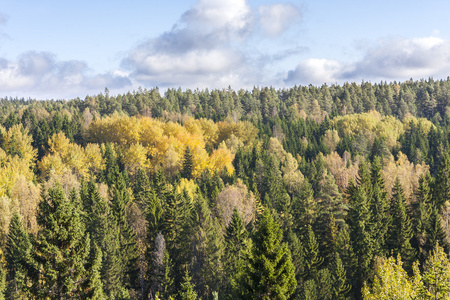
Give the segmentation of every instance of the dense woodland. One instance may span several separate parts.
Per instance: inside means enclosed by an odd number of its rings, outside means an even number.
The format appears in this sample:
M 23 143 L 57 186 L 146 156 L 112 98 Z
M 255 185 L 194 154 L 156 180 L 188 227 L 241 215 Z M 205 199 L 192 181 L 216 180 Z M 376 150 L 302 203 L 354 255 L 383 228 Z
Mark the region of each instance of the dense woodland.
M 327 86 L 299 86 L 280 90 L 256 87 L 251 90 L 168 90 L 162 94 L 157 88 L 113 96 L 108 91 L 81 99 L 64 100 L 0 99 L 0 299 L 391 299 L 450 299 L 449 223 L 450 203 L 450 78 L 443 80 L 426 80 L 375 84 L 367 82 Z

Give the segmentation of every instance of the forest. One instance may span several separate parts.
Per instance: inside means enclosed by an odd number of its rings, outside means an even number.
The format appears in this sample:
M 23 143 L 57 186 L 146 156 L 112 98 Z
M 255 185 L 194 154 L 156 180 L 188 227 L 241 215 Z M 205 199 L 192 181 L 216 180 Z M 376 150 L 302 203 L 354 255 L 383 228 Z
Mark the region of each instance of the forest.
M 215 299 L 450 299 L 450 227 L 450 79 L 371 83 L 367 82 L 285 88 L 255 87 L 251 90 L 218 89 L 214 90 L 143 89 L 113 96 L 108 91 L 82 99 L 58 100 L 21 99 L 8 97 L 0 98 L 0 299 L 172 299 L 176 300 Z

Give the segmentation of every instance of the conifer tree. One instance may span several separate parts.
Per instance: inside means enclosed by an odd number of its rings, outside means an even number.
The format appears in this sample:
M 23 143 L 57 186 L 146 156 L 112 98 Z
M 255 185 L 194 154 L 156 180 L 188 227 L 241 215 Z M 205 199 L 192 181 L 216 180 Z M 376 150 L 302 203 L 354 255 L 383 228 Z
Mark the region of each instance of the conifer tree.
M 433 193 L 433 198 L 435 206 L 440 210 L 442 210 L 444 206 L 450 199 L 450 156 L 446 150 L 444 152 L 438 166 L 436 177 L 435 187 Z
M 274 220 L 272 214 L 266 209 L 258 224 L 257 230 L 253 238 L 252 250 L 240 279 L 241 287 L 241 292 L 240 297 L 244 299 L 288 299 L 290 295 L 294 292 L 297 284 L 295 277 L 295 271 L 292 263 L 290 251 L 285 243 L 282 243 L 282 233 L 280 227 Z
M 241 217 L 238 210 L 234 208 L 231 220 L 226 229 L 225 235 L 224 268 L 225 272 L 224 281 L 224 291 L 226 295 L 232 299 L 233 293 L 233 286 L 236 275 L 241 271 L 245 252 L 247 245 L 248 234 L 244 222 Z
M 370 210 L 372 218 L 371 222 L 372 224 L 375 241 L 374 255 L 383 256 L 386 251 L 386 238 L 387 228 L 386 224 L 389 224 L 389 218 L 388 214 L 389 210 L 389 202 L 387 198 L 387 193 L 385 190 L 384 180 L 381 173 L 382 166 L 380 157 L 376 156 L 372 163 L 370 172 L 371 178 L 372 192 L 369 200 L 370 202 Z
M 200 298 L 206 298 L 214 291 L 222 290 L 223 286 L 223 268 L 222 259 L 224 252 L 224 245 L 223 236 L 217 220 L 213 218 L 207 202 L 202 197 L 198 197 L 194 208 L 191 246 L 193 251 L 191 255 L 191 269 L 193 273 L 193 279 L 197 288 L 198 293 Z
M 190 147 L 188 146 L 187 146 L 184 153 L 183 163 L 182 167 L 181 176 L 184 178 L 188 179 L 192 179 L 193 167 L 193 158 Z
M 431 196 L 428 176 L 426 177 L 422 175 L 419 179 L 419 185 L 416 194 L 416 201 L 413 206 L 413 217 L 414 215 L 413 223 L 414 235 L 412 240 L 412 244 L 415 249 L 417 253 L 418 258 L 421 263 L 424 263 L 426 255 L 426 251 L 424 248 L 426 241 L 426 231 L 429 225 L 431 209 Z
M 448 253 L 448 246 L 447 237 L 444 229 L 442 225 L 441 216 L 438 209 L 434 207 L 432 207 L 430 212 L 428 225 L 425 230 L 426 234 L 426 239 L 423 247 L 426 253 L 425 257 L 428 257 L 429 253 L 433 250 L 436 244 L 442 245 L 446 253 Z
M 136 287 L 138 282 L 137 259 L 138 255 L 133 228 L 129 225 L 127 217 L 127 208 L 130 203 L 130 196 L 126 186 L 125 181 L 121 173 L 118 174 L 117 181 L 113 187 L 111 202 L 111 211 L 117 226 L 117 230 L 119 246 L 117 250 L 119 254 L 119 259 L 122 265 L 121 270 L 124 277 L 124 282 L 127 287 Z
M 179 293 L 179 299 L 182 300 L 196 300 L 197 298 L 197 294 L 195 290 L 195 286 L 193 285 L 191 281 L 192 279 L 189 274 L 188 270 L 186 270 L 181 285 Z
M 348 189 L 349 205 L 348 220 L 350 241 L 352 252 L 355 256 L 354 265 L 352 268 L 354 271 L 352 283 L 353 290 L 357 297 L 360 293 L 363 282 L 369 278 L 372 268 L 374 252 L 374 238 L 371 226 L 371 220 L 370 209 L 365 189 L 362 187 L 355 186 L 353 182 L 351 182 Z
M 397 176 L 393 189 L 390 208 L 391 222 L 389 225 L 388 230 L 389 234 L 387 243 L 390 250 L 392 250 L 394 255 L 400 254 L 406 263 L 405 266 L 411 270 L 412 265 L 414 258 L 414 251 L 410 243 L 412 236 L 412 227 L 411 222 L 406 210 L 406 203 L 402 187 L 399 179 Z
M 24 228 L 19 216 L 16 212 L 10 222 L 8 238 L 6 244 L 5 256 L 8 268 L 8 274 L 7 278 L 8 286 L 8 293 L 12 299 L 30 296 L 29 286 L 31 285 L 31 280 L 29 272 L 32 265 L 31 261 L 32 259 L 31 255 L 32 245 L 28 234 Z
M 332 299 L 341 300 L 346 299 L 346 296 L 352 287 L 347 283 L 346 271 L 339 254 L 336 251 L 334 259 L 331 263 L 330 269 L 331 273 L 331 278 L 333 294 Z
M 41 227 L 39 238 L 35 247 L 36 249 L 35 255 L 40 266 L 41 279 L 33 283 L 37 286 L 32 289 L 37 293 L 38 298 L 48 297 L 62 299 L 76 297 L 82 297 L 85 291 L 82 290 L 82 285 L 87 279 L 87 275 L 86 266 L 90 249 L 90 240 L 89 235 L 85 234 L 85 228 L 82 221 L 80 208 L 73 196 L 69 199 L 66 198 L 61 187 L 57 185 L 53 188 L 48 190 L 48 194 L 39 205 L 37 216 L 38 223 Z M 36 288 L 40 282 L 41 284 L 40 288 Z
M 86 285 L 86 296 L 88 300 L 101 300 L 105 298 L 103 287 L 103 283 L 101 279 L 102 255 L 101 249 L 96 245 L 93 246 L 93 251 L 91 251 L 90 265 L 88 271 L 88 279 Z

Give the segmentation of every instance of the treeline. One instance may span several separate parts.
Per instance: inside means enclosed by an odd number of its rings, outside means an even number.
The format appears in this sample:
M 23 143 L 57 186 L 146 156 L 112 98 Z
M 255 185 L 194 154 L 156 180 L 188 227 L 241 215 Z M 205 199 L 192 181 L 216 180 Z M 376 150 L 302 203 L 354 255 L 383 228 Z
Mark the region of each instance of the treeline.
M 251 91 L 215 90 L 211 91 L 169 90 L 162 97 L 157 89 L 143 90 L 113 97 L 108 92 L 82 100 L 44 101 L 5 99 L 1 101 L 0 154 L 0 299 L 66 299 L 73 298 L 96 299 L 376 299 L 391 299 L 401 294 L 422 299 L 447 297 L 450 272 L 448 219 L 450 206 L 449 105 L 449 81 L 429 81 L 375 84 L 367 83 L 285 89 L 255 88 Z

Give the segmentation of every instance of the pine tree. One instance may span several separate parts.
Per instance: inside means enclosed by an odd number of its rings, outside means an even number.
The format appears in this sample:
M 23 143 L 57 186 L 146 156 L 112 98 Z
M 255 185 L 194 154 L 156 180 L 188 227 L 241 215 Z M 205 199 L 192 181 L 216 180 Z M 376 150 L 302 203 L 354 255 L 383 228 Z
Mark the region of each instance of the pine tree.
M 39 238 L 35 247 L 37 260 L 40 264 L 40 271 L 41 276 L 40 280 L 34 283 L 38 298 L 48 297 L 62 299 L 74 297 L 80 297 L 85 293 L 82 289 L 82 284 L 87 278 L 86 266 L 90 248 L 90 240 L 89 235 L 85 234 L 85 228 L 82 221 L 80 208 L 73 196 L 69 199 L 66 198 L 61 187 L 58 185 L 48 191 L 48 196 L 40 202 L 37 214 L 37 221 L 41 228 L 39 234 Z M 41 287 L 37 288 L 38 283 L 41 283 Z
M 287 299 L 295 290 L 297 283 L 295 279 L 295 271 L 292 263 L 290 251 L 285 243 L 282 243 L 282 232 L 269 210 L 265 210 L 264 214 L 259 221 L 257 230 L 253 238 L 253 243 L 251 253 L 240 279 L 241 287 L 241 292 L 240 297 L 244 299 Z
M 31 253 L 32 245 L 29 236 L 25 229 L 24 229 L 19 216 L 16 212 L 10 222 L 8 238 L 6 244 L 6 258 L 8 273 L 7 279 L 8 285 L 8 293 L 12 298 L 17 299 L 15 298 L 30 296 L 29 286 L 31 285 L 31 280 L 29 272 L 31 271 L 32 261 Z

